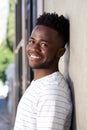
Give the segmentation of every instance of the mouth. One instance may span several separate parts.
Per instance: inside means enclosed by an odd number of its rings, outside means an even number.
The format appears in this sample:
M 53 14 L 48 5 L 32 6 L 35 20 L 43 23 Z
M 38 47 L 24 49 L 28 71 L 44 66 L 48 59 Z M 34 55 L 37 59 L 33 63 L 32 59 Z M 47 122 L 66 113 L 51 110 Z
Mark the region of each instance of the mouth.
M 40 56 L 36 54 L 30 53 L 29 55 L 30 59 L 34 60 L 38 60 L 41 59 L 41 56 Z

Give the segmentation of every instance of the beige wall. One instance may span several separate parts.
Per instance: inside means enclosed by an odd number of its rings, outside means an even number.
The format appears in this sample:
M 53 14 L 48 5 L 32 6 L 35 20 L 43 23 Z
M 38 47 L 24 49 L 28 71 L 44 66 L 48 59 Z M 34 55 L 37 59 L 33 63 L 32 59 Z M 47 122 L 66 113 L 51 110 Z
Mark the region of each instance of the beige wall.
M 57 12 L 60 16 L 60 14 L 64 14 L 65 16 L 69 17 L 70 21 L 70 47 L 67 49 L 69 49 L 66 53 L 64 57 L 62 59 L 60 65 L 60 70 L 64 73 L 66 70 L 70 73 L 68 74 L 69 78 L 69 82 L 70 82 L 73 93 L 75 100 L 76 117 L 76 128 L 73 128 L 73 130 L 87 130 L 87 0 L 44 0 L 44 11 L 51 12 Z M 61 65 L 63 62 L 64 64 L 65 65 Z

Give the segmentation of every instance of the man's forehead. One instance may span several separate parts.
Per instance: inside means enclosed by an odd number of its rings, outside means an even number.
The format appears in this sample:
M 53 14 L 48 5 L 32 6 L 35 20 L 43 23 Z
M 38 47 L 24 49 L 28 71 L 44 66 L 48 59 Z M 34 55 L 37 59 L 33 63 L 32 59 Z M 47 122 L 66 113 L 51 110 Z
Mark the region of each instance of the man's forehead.
M 32 35 L 36 33 L 37 34 L 38 33 L 43 35 L 47 35 L 45 36 L 49 37 L 53 36 L 57 37 L 59 35 L 57 31 L 49 27 L 42 25 L 37 25 L 33 30 L 31 35 Z

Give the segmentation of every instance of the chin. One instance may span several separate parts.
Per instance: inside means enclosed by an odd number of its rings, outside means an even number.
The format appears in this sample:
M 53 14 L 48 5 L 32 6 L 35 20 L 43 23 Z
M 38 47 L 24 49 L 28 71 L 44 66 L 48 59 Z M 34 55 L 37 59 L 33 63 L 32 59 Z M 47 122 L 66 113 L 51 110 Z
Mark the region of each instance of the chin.
M 33 69 L 39 69 L 39 66 L 35 65 L 33 65 L 29 64 L 29 68 L 30 67 Z

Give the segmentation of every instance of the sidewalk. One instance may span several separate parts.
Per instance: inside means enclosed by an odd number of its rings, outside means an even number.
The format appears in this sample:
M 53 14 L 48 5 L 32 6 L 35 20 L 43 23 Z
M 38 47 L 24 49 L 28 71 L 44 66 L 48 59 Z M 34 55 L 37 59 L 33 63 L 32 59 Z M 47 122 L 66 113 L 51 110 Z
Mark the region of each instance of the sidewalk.
M 7 104 L 5 98 L 4 100 L 0 100 L 0 130 L 13 130 L 11 124 L 11 117 L 8 112 L 7 108 Z

